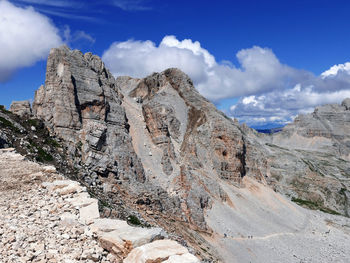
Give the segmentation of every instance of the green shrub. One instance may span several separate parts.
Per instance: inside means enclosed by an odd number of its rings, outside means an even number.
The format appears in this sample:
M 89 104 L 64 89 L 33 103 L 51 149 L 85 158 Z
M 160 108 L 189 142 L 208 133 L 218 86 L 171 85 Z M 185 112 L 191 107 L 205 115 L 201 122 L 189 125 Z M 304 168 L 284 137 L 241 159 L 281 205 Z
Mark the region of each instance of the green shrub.
M 40 147 L 37 147 L 38 151 L 38 156 L 37 154 L 36 160 L 42 162 L 46 161 L 49 162 L 53 161 L 53 156 L 46 152 Z
M 60 147 L 60 144 L 55 140 L 51 138 L 46 138 L 44 142 L 46 144 L 52 146 L 56 148 Z
M 2 117 L 0 117 L 0 126 L 7 128 L 9 128 L 14 131 L 17 132 L 19 132 L 19 129 L 13 125 L 13 123 L 6 119 Z
M 137 225 L 141 225 L 141 221 L 135 216 L 134 215 L 130 215 L 127 219 L 130 224 Z

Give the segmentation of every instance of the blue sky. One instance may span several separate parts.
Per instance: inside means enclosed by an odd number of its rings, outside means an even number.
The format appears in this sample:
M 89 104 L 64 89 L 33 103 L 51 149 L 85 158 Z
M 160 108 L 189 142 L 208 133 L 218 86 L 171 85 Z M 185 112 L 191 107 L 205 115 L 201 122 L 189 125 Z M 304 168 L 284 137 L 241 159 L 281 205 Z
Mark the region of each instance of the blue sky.
M 18 0 L 8 1 L 0 0 L 0 57 L 6 58 L 0 63 L 0 103 L 9 106 L 12 100 L 32 99 L 35 91 L 45 80 L 45 59 L 50 48 L 63 43 L 86 52 L 90 51 L 102 57 L 114 75 L 124 74 L 141 77 L 155 71 L 160 71 L 169 66 L 178 66 L 193 78 L 198 90 L 226 113 L 252 126 L 259 126 L 271 123 L 278 126 L 292 120 L 295 115 L 311 111 L 316 105 L 326 103 L 340 103 L 343 98 L 350 95 L 350 64 L 345 64 L 350 60 L 349 55 L 350 38 L 349 1 L 307 0 L 262 1 L 257 0 L 233 1 L 193 1 L 127 0 L 94 1 L 38 0 Z M 26 18 L 22 24 L 17 21 Z M 11 39 L 14 31 L 16 36 Z M 333 65 L 339 65 L 330 70 Z M 29 10 L 28 6 L 35 8 Z

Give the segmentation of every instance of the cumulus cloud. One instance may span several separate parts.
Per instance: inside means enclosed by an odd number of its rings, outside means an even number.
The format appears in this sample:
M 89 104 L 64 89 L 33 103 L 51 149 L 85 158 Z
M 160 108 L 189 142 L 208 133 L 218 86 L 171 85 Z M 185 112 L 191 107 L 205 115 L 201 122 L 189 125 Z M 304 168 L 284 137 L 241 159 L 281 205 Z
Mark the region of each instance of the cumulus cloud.
M 24 8 L 18 7 L 4 0 L 0 0 L 0 78 L 0 82 L 6 81 L 17 69 L 32 65 L 37 61 L 46 58 L 51 48 L 62 44 L 62 40 L 57 29 L 50 20 L 49 18 L 37 12 L 32 7 Z
M 218 63 L 210 52 L 202 47 L 198 41 L 194 41 L 187 39 L 180 41 L 174 36 L 166 36 L 157 47 L 155 43 L 148 41 L 139 41 L 129 40 L 125 42 L 119 42 L 113 43 L 109 49 L 104 52 L 103 59 L 115 75 L 130 75 L 138 77 L 142 77 L 156 71 L 161 71 L 169 67 L 177 67 L 181 69 L 191 77 L 195 83 L 198 90 L 205 96 L 213 101 L 217 101 L 221 99 L 259 93 L 285 87 L 287 85 L 295 85 L 299 82 L 311 78 L 311 74 L 307 72 L 294 69 L 280 63 L 278 59 L 270 49 L 255 46 L 249 49 L 243 49 L 236 54 L 241 67 L 236 67 L 227 63 Z
M 173 46 L 176 40 L 175 36 L 167 36 L 162 41 L 158 47 L 151 41 L 139 41 L 129 40 L 125 42 L 117 42 L 112 44 L 109 49 L 104 52 L 102 58 L 113 74 L 117 76 L 124 75 L 130 75 L 136 77 L 143 77 L 154 72 L 158 72 L 170 67 L 178 67 L 191 76 L 194 81 L 198 83 L 207 77 L 206 70 L 207 66 L 204 55 L 205 51 L 202 51 L 200 47 L 198 48 L 199 43 L 190 41 L 190 39 L 186 46 L 186 40 L 184 40 L 181 47 Z M 207 59 L 210 62 L 209 56 Z
M 240 121 L 245 122 L 250 126 L 262 126 L 268 123 L 272 123 L 277 126 L 281 126 L 292 121 L 297 115 L 312 112 L 316 106 L 325 104 L 338 103 L 350 96 L 350 89 L 346 90 L 331 91 L 321 92 L 312 87 L 303 87 L 299 84 L 291 89 L 279 90 L 265 93 L 259 96 L 250 96 L 241 98 L 237 104 L 231 106 L 229 113 Z
M 346 98 L 350 98 L 350 63 L 348 62 L 343 64 L 335 65 L 331 67 L 319 76 L 313 76 L 291 88 L 287 86 L 283 89 L 279 89 L 264 93 L 258 96 L 245 96 L 240 99 L 237 104 L 231 106 L 229 114 L 235 117 L 242 122 L 246 122 L 249 126 L 259 126 L 268 123 L 272 123 L 276 125 L 283 125 L 292 121 L 299 114 L 303 114 L 312 112 L 316 106 L 326 104 L 339 103 Z
M 251 48 L 240 50 L 236 55 L 240 67 L 235 66 L 230 62 L 217 62 L 214 56 L 197 41 L 187 39 L 180 41 L 174 36 L 165 36 L 158 46 L 153 41 L 139 41 L 131 40 L 113 43 L 103 54 L 103 59 L 115 76 L 126 75 L 137 77 L 143 77 L 154 72 L 158 72 L 170 67 L 178 67 L 191 77 L 200 93 L 214 102 L 219 102 L 223 99 L 240 98 L 236 104 L 225 110 L 230 116 L 238 118 L 241 122 L 245 122 L 252 126 L 257 126 L 269 123 L 273 123 L 282 125 L 292 121 L 297 114 L 311 112 L 315 106 L 328 103 L 339 103 L 345 98 L 350 96 L 350 63 L 336 65 L 318 76 L 308 71 L 296 69 L 281 63 L 271 49 L 255 46 Z

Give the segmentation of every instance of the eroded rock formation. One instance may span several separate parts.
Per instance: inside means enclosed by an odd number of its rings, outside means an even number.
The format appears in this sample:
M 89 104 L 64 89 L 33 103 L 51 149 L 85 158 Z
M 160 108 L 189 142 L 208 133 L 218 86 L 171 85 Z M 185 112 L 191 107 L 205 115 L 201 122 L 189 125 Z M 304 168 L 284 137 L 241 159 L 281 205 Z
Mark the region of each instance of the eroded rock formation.
M 15 114 L 21 117 L 28 117 L 32 116 L 31 106 L 29 101 L 13 101 L 10 107 L 10 111 Z
M 347 132 L 349 101 L 345 100 L 342 106 L 329 106 L 319 108 L 312 116 L 300 117 L 297 121 L 275 136 L 262 135 L 230 119 L 197 92 L 188 76 L 177 69 L 169 69 L 142 79 L 123 77 L 115 79 L 97 56 L 63 47 L 51 50 L 48 60 L 45 85 L 41 86 L 34 96 L 33 115 L 45 122 L 51 134 L 63 143 L 63 150 L 68 156 L 68 164 L 74 168 L 79 180 L 85 182 L 98 197 L 110 204 L 116 217 L 126 218 L 130 213 L 135 213 L 149 223 L 163 227 L 176 239 L 180 236 L 190 244 L 202 258 L 214 261 L 221 258 L 251 261 L 252 257 L 234 254 L 239 250 L 250 250 L 250 234 L 258 235 L 262 240 L 278 233 L 293 235 L 294 231 L 302 231 L 310 222 L 308 214 L 276 192 L 280 192 L 291 198 L 309 201 L 326 211 L 348 215 L 349 205 L 349 162 L 345 160 L 349 153 Z M 244 240 L 238 246 L 236 240 Z M 332 145 L 331 152 L 326 148 Z

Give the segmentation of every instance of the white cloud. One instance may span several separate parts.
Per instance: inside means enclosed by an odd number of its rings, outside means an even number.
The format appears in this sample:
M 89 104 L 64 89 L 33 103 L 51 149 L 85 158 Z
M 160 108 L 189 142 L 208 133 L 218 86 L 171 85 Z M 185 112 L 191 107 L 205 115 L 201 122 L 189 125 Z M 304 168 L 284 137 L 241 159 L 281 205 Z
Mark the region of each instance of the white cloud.
M 204 54 L 203 52 L 198 51 L 198 54 L 194 54 L 193 47 L 196 43 L 188 43 L 192 45 L 190 48 L 184 48 L 185 43 L 181 48 L 173 46 L 169 46 L 169 40 L 172 37 L 165 37 L 158 47 L 152 41 L 138 41 L 130 40 L 123 42 L 117 42 L 112 44 L 109 49 L 105 51 L 102 57 L 106 64 L 113 74 L 117 76 L 124 75 L 130 75 L 136 77 L 143 77 L 154 72 L 158 72 L 170 67 L 176 67 L 180 68 L 185 72 L 190 75 L 193 80 L 197 83 L 207 78 L 206 68 L 208 67 L 205 61 Z
M 113 2 L 115 6 L 116 6 L 125 11 L 142 11 L 151 10 L 152 8 L 148 6 L 145 5 L 145 0 L 114 0 Z
M 215 102 L 230 98 L 240 98 L 239 103 L 227 107 L 228 113 L 242 121 L 246 122 L 250 125 L 260 125 L 270 122 L 282 124 L 289 122 L 298 114 L 312 111 L 315 106 L 327 103 L 339 103 L 346 97 L 350 97 L 350 63 L 335 65 L 318 77 L 310 72 L 293 68 L 281 63 L 271 49 L 255 46 L 251 48 L 240 50 L 236 55 L 241 67 L 236 67 L 229 61 L 218 63 L 210 52 L 202 47 L 199 42 L 188 39 L 180 41 L 174 36 L 165 36 L 158 46 L 151 41 L 139 41 L 131 40 L 113 43 L 103 54 L 103 59 L 115 76 L 126 75 L 137 77 L 143 77 L 154 72 L 159 72 L 171 67 L 179 68 L 189 75 L 202 95 Z
M 322 73 L 321 76 L 323 79 L 331 77 L 335 77 L 337 75 L 342 72 L 348 74 L 350 74 L 350 62 L 347 62 L 347 63 L 335 65 L 333 66 L 329 69 Z
M 165 36 L 158 46 L 151 41 L 140 41 L 130 40 L 123 42 L 117 42 L 112 44 L 109 49 L 104 52 L 103 59 L 111 70 L 116 76 L 123 75 L 129 75 L 139 77 L 143 77 L 154 72 L 158 72 L 170 67 L 175 67 L 179 68 L 189 75 L 193 80 L 198 90 L 205 96 L 213 101 L 217 101 L 221 99 L 240 96 L 257 94 L 285 87 L 287 85 L 294 85 L 299 82 L 311 78 L 311 74 L 307 72 L 294 69 L 285 65 L 281 64 L 277 58 L 270 49 L 258 47 L 240 50 L 237 54 L 237 58 L 242 67 L 238 68 L 229 63 L 217 63 L 214 56 L 207 50 L 202 47 L 198 41 L 194 41 L 187 39 L 180 41 L 174 36 Z
M 254 97 L 254 102 L 248 97 L 244 97 L 239 100 L 239 102 L 230 108 L 230 114 L 238 119 L 239 121 L 244 122 L 251 126 L 258 126 L 266 124 L 266 122 L 283 125 L 291 121 L 299 114 L 303 114 L 312 112 L 316 106 L 325 104 L 338 103 L 350 96 L 350 89 L 344 90 L 321 92 L 311 87 L 302 87 L 300 84 L 291 89 L 280 90 L 266 93 L 262 95 Z M 265 118 L 267 121 L 262 121 L 256 117 Z M 251 101 L 250 103 L 246 102 Z
M 0 82 L 6 81 L 17 69 L 32 65 L 37 61 L 46 58 L 51 48 L 62 44 L 62 40 L 59 35 L 59 31 L 47 17 L 37 12 L 32 8 L 23 8 L 17 7 L 7 1 L 0 0 L 0 78 Z
M 90 35 L 83 31 L 79 30 L 72 33 L 70 27 L 67 25 L 66 25 L 63 32 L 64 39 L 66 44 L 77 44 L 77 43 L 81 44 L 85 42 L 86 43 L 91 44 L 95 43 L 96 40 Z

